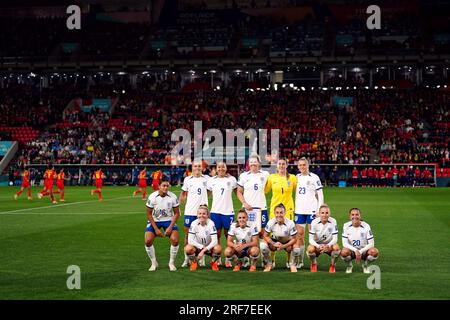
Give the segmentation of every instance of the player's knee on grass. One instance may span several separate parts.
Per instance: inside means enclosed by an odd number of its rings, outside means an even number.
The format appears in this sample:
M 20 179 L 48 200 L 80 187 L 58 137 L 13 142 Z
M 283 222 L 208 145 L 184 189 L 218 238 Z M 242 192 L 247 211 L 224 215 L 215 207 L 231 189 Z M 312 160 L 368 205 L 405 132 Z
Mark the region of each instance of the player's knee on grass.
M 234 253 L 235 250 L 232 248 L 231 247 L 227 247 L 225 250 L 224 255 L 228 258 L 232 257 Z
M 340 248 L 338 244 L 334 244 L 332 247 L 332 251 L 340 251 Z
M 345 248 L 344 247 L 341 251 L 341 257 L 344 258 L 345 258 L 351 255 L 351 251 L 349 249 Z
M 308 254 L 312 254 L 316 253 L 316 247 L 315 247 L 312 245 L 308 245 L 307 252 Z
M 367 253 L 369 253 L 367 254 L 374 257 L 378 257 L 379 253 L 378 249 L 374 247 L 375 248 L 370 248 Z
M 214 245 L 213 252 L 215 254 L 221 254 L 222 250 L 221 246 L 220 245 L 216 245 L 215 247 Z
M 192 245 L 187 244 L 184 249 L 184 252 L 188 255 L 196 254 L 195 253 L 195 247 L 191 246 Z
M 255 246 L 256 247 L 251 247 L 249 251 L 249 255 L 255 257 L 259 255 L 259 248 Z

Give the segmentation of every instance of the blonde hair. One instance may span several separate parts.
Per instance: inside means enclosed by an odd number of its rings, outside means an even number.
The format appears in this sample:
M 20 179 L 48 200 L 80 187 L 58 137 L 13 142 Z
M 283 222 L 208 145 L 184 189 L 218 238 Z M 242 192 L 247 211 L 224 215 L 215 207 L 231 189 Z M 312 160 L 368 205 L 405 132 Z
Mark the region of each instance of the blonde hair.
M 209 209 L 207 204 L 201 204 L 198 209 L 197 212 L 197 214 L 199 210 L 202 209 L 206 210 L 208 218 L 209 216 L 210 218 L 210 214 Z

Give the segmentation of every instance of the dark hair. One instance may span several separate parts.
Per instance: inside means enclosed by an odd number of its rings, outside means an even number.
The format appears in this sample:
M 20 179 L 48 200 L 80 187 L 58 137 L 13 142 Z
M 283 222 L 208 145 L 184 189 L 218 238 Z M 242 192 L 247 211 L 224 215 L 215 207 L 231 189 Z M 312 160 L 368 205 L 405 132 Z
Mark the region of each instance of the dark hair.
M 353 210 L 357 210 L 361 216 L 361 214 L 362 214 L 360 209 L 356 207 L 351 208 L 349 211 L 349 213 L 350 215 Z
M 281 203 L 277 204 L 274 208 L 274 213 L 275 211 L 275 209 L 280 208 L 282 208 L 285 213 L 286 211 L 286 210 L 285 206 Z
M 159 186 L 163 183 L 165 182 L 169 183 L 170 186 L 170 184 L 169 180 L 165 179 L 167 178 L 162 178 L 163 179 L 159 180 L 158 184 Z
M 245 208 L 240 208 L 238 212 L 237 213 L 237 214 L 241 213 L 245 213 L 248 217 L 248 214 Z

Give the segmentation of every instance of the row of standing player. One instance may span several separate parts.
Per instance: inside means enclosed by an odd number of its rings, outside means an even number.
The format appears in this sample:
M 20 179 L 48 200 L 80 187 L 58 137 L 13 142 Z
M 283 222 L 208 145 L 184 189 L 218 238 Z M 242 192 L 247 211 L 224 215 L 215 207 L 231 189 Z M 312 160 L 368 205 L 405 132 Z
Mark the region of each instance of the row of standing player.
M 389 167 L 387 171 L 381 166 L 379 170 L 371 167 L 367 168 L 363 168 L 360 172 L 355 166 L 352 171 L 352 185 L 355 187 L 359 185 L 363 187 L 370 186 L 378 186 L 382 187 L 389 186 L 394 187 L 398 184 L 401 186 L 413 186 L 425 183 L 429 185 L 429 184 L 433 183 L 433 179 L 431 171 L 427 168 L 426 168 L 421 172 L 418 166 L 413 170 L 413 166 L 401 166 L 399 170 L 396 166 L 392 167 Z
M 335 240 L 328 225 L 333 219 L 320 222 L 316 215 L 321 207 L 330 209 L 323 205 L 322 185 L 317 175 L 310 173 L 308 161 L 304 158 L 300 159 L 298 165 L 300 172 L 297 176 L 288 173 L 286 159 L 280 159 L 277 164 L 277 173 L 271 174 L 261 170 L 259 158 L 255 156 L 249 159 L 250 171 L 241 174 L 238 181 L 226 172 L 226 164 L 217 163 L 217 176 L 209 177 L 201 174 L 201 162 L 193 162 L 193 174 L 184 180 L 180 202 L 186 201 L 184 216 L 185 245 L 185 260 L 182 267 L 189 265 L 195 270 L 197 266 L 195 256 L 199 256 L 201 265 L 204 265 L 204 253 L 210 253 L 213 257 L 211 265 L 213 270 L 217 270 L 221 262 L 220 240 L 222 229 L 229 245 L 225 252 L 226 259 L 225 266 L 231 267 L 231 260 L 241 256 L 244 248 L 253 248 L 249 243 L 254 243 L 249 235 L 253 234 L 252 225 L 256 228 L 256 234 L 263 239 L 259 248 L 262 254 L 265 271 L 270 271 L 274 266 L 274 252 L 284 249 L 288 253 L 287 266 L 294 272 L 303 266 L 305 223 L 311 226 L 314 221 L 322 224 L 316 234 L 310 233 L 310 243 L 316 244 L 312 253 L 308 250 L 311 257 L 324 252 L 333 256 L 329 272 L 334 272 L 335 257 L 340 254 L 350 265 L 352 259 L 363 260 L 366 267 L 368 262 L 377 258 L 378 252 L 374 243 L 369 224 L 360 221 L 360 211 L 355 209 L 359 214 L 359 221 L 353 220 L 345 225 L 354 229 L 350 235 L 345 229 L 345 245 L 342 251 L 336 249 L 337 233 Z M 169 266 L 170 270 L 176 270 L 175 261 L 179 246 L 177 221 L 180 215 L 178 198 L 168 190 L 170 184 L 164 181 L 160 185 L 159 190 L 151 194 L 147 201 L 147 227 L 145 231 L 145 248 L 151 262 L 150 271 L 156 270 L 158 265 L 153 244 L 156 236 L 169 236 L 171 241 Z M 238 214 L 238 220 L 235 224 L 232 198 L 233 190 L 244 207 Z M 269 217 L 267 213 L 265 194 L 272 189 L 272 198 Z M 250 260 L 255 259 L 255 249 L 244 251 Z M 210 217 L 207 204 L 209 192 L 212 196 L 212 201 Z M 235 232 L 247 234 L 247 238 L 239 238 Z M 311 271 L 317 270 L 314 258 Z M 292 193 L 296 190 L 295 209 Z M 246 217 L 239 217 L 244 211 Z M 217 241 L 210 235 L 216 235 Z M 273 255 L 267 256 L 270 251 Z

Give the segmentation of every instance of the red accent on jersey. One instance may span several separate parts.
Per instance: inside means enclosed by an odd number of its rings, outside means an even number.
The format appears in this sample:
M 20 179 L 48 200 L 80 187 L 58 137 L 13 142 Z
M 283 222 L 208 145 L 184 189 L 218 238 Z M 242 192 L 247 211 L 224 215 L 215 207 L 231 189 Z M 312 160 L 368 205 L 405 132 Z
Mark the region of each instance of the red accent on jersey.
M 143 170 L 139 173 L 138 179 L 139 177 L 139 180 L 143 180 L 142 179 L 146 180 L 147 177 L 146 172 L 147 171 Z
M 162 172 L 159 170 L 152 173 L 152 179 L 155 181 L 157 181 L 161 179 L 162 177 Z
M 415 169 L 414 174 L 416 178 L 419 178 L 421 174 L 420 173 L 420 169 Z
M 57 176 L 57 182 L 59 182 L 63 181 L 65 176 L 64 173 L 58 173 Z
M 30 177 L 30 172 L 27 170 L 25 170 L 22 175 L 23 179 L 22 177 L 22 182 L 26 182 L 29 183 Z
M 367 169 L 365 168 L 363 170 L 362 168 L 361 174 L 362 179 L 363 178 L 367 178 Z
M 95 171 L 94 175 L 94 179 L 97 181 L 95 182 L 102 181 L 103 174 L 101 170 L 97 170 L 99 171 Z
M 394 178 L 393 177 L 393 170 L 391 169 L 389 169 L 387 173 L 387 177 L 390 179 Z
M 51 189 L 53 185 L 55 176 L 55 172 L 53 169 L 49 169 L 45 171 L 44 176 L 44 186 L 48 187 L 47 188 L 47 189 Z

